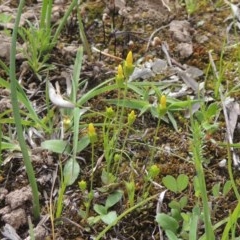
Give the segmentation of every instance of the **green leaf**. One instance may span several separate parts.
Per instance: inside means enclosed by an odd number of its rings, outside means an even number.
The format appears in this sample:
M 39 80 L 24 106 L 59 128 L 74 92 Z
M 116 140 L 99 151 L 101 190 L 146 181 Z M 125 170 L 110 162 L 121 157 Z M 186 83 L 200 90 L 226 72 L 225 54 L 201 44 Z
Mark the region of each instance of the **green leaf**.
M 175 178 L 172 176 L 168 175 L 162 179 L 162 181 L 165 187 L 171 191 L 175 193 L 177 193 L 178 189 L 177 182 Z
M 79 106 L 80 107 L 86 103 L 89 100 L 94 97 L 106 92 L 118 89 L 118 86 L 115 84 L 111 85 L 107 85 L 110 81 L 112 79 L 110 79 L 106 81 L 97 86 L 89 91 L 86 92 L 77 102 L 77 103 Z M 103 86 L 106 85 L 108 86 Z
M 221 183 L 216 183 L 212 188 L 212 192 L 214 197 L 216 198 L 219 197 L 220 193 L 220 187 Z
M 105 205 L 107 209 L 111 207 L 121 200 L 123 194 L 122 191 L 115 191 L 115 192 L 109 195 L 106 201 L 106 204 Z
M 193 213 L 190 220 L 190 224 L 189 239 L 193 240 L 197 240 L 197 236 L 198 224 L 199 216 L 198 211 L 194 210 L 193 209 Z
M 90 140 L 88 136 L 86 135 L 87 136 L 83 136 L 78 142 L 77 149 L 77 153 L 81 152 L 83 150 L 90 144 Z
M 70 158 L 66 163 L 64 167 L 63 173 L 64 179 L 64 183 L 68 186 L 73 184 L 77 178 L 80 172 L 80 167 L 77 161 L 72 158 Z
M 172 113 L 171 112 L 167 112 L 167 113 L 169 120 L 174 128 L 177 133 L 179 131 L 177 125 L 177 123 Z
M 199 122 L 203 122 L 204 120 L 204 116 L 202 112 L 201 111 L 197 111 L 196 113 L 195 111 L 195 115 Z
M 229 180 L 224 184 L 223 190 L 223 194 L 225 197 L 230 190 L 231 190 L 232 186 L 232 184 L 230 180 Z
M 50 151 L 61 154 L 65 152 L 69 153 L 69 146 L 67 141 L 61 140 L 47 140 L 41 143 L 41 147 Z
M 98 204 L 94 204 L 94 207 L 93 207 L 95 211 L 96 212 L 100 215 L 106 215 L 107 213 L 107 208 L 105 206 Z
M 113 221 L 116 221 L 117 217 L 116 211 L 110 211 L 108 214 L 101 216 L 101 220 L 105 223 L 109 225 L 115 222 Z
M 182 209 L 187 205 L 188 201 L 188 197 L 187 196 L 183 196 L 179 201 L 181 209 Z
M 88 218 L 87 221 L 90 226 L 92 226 L 96 224 L 101 220 L 101 216 L 97 215 L 99 216 L 93 217 L 93 216 Z
M 177 101 L 175 98 L 169 106 L 168 105 L 168 110 L 172 111 L 176 111 L 183 110 L 187 108 L 189 108 L 189 104 L 189 100 L 183 101 Z M 191 102 L 190 100 L 191 105 L 195 103 L 197 103 L 200 101 L 198 100 L 192 100 Z M 170 100 L 169 98 L 168 101 Z
M 156 220 L 160 226 L 161 226 L 163 230 L 169 230 L 173 232 L 174 233 L 176 233 L 178 228 L 179 228 L 179 225 L 177 221 L 172 217 L 164 213 L 158 213 L 156 217 Z
M 1 150 L 5 150 L 7 149 L 11 151 L 21 151 L 21 149 L 19 145 L 15 143 L 13 143 L 1 142 L 0 144 Z
M 201 195 L 200 185 L 199 180 L 197 176 L 196 175 L 193 179 L 193 184 L 195 192 L 195 196 L 197 197 L 200 197 Z
M 173 200 L 169 203 L 169 207 L 172 209 L 176 209 L 180 210 L 181 208 L 180 203 L 175 200 Z
M 171 209 L 171 216 L 178 221 L 182 221 L 182 217 L 181 214 L 180 209 Z
M 185 222 L 186 222 L 189 227 L 190 218 L 190 214 L 192 213 L 183 213 L 182 211 L 181 215 L 184 221 Z
M 180 174 L 177 178 L 177 188 L 179 192 L 181 192 L 187 188 L 189 181 L 189 180 L 188 176 L 184 174 Z
M 17 89 L 17 96 L 19 101 L 23 103 L 24 106 L 28 109 L 29 113 L 29 117 L 42 127 L 47 131 L 49 131 L 49 130 L 45 124 L 43 124 L 43 123 L 38 116 L 33 106 L 32 105 L 31 100 L 30 102 L 26 94 L 16 79 Z M 0 77 L 0 86 L 4 87 L 10 90 L 10 83 L 5 80 L 4 79 Z
M 102 182 L 107 185 L 113 183 L 115 183 L 113 182 L 117 179 L 116 178 L 112 173 L 108 172 L 104 169 L 103 169 L 101 177 Z
M 177 238 L 176 234 L 169 230 L 166 230 L 166 234 L 169 240 L 178 240 L 178 236 Z
M 151 104 L 150 104 L 143 106 L 141 109 L 140 114 L 139 112 L 139 117 L 145 113 L 146 112 L 150 110 L 151 108 Z
M 110 104 L 114 104 L 122 107 L 125 107 L 133 109 L 142 110 L 144 108 L 149 108 L 149 102 L 137 99 L 132 99 L 128 100 L 122 99 L 109 99 L 105 101 Z
M 217 103 L 215 102 L 213 103 L 211 103 L 207 109 L 206 114 L 206 120 L 210 120 L 217 115 L 218 111 L 219 111 L 219 107 Z

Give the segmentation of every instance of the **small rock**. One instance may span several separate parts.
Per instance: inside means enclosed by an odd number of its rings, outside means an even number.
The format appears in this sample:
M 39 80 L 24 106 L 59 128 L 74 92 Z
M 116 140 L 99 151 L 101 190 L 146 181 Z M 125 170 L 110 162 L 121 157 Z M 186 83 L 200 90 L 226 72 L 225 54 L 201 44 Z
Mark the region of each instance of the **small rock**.
M 194 79 L 204 75 L 204 72 L 198 68 L 193 66 L 189 66 L 186 70 L 187 75 L 188 73 L 193 79 L 194 77 Z
M 173 20 L 170 24 L 170 32 L 174 33 L 173 34 L 173 38 L 178 41 L 188 43 L 186 42 L 191 42 L 192 38 L 191 33 L 190 33 L 192 30 L 189 22 L 185 20 L 183 21 Z
M 0 188 L 0 201 L 4 200 L 6 195 L 8 194 L 8 190 L 5 188 Z M 0 102 L 0 110 L 1 108 L 1 100 Z
M 27 200 L 28 201 L 32 200 L 32 193 L 30 188 L 29 186 L 27 187 L 23 187 L 22 189 L 16 190 L 12 192 L 9 193 L 6 197 L 6 203 L 10 205 L 11 209 L 15 209 L 20 206 L 24 204 Z
M 153 62 L 151 67 L 153 72 L 157 74 L 159 74 L 166 70 L 168 66 L 166 61 L 161 59 L 157 59 L 157 60 Z
M 11 212 L 11 208 L 8 206 L 6 206 L 0 209 L 0 215 L 4 215 L 10 213 Z
M 34 229 L 34 239 L 36 240 L 40 240 L 45 239 L 46 235 L 47 235 L 47 231 L 43 226 L 39 225 L 35 228 Z M 31 239 L 30 236 L 25 239 L 25 240 L 29 240 Z
M 193 48 L 192 43 L 180 43 L 179 45 L 178 43 L 177 50 L 182 58 L 187 58 L 192 55 L 193 51 Z
M 24 209 L 20 208 L 14 210 L 10 213 L 6 214 L 2 216 L 2 220 L 6 223 L 10 224 L 13 228 L 17 229 L 21 226 L 27 223 L 27 217 Z
M 135 68 L 133 73 L 130 77 L 129 81 L 133 81 L 137 79 L 147 79 L 155 76 L 155 75 L 151 69 L 147 68 Z

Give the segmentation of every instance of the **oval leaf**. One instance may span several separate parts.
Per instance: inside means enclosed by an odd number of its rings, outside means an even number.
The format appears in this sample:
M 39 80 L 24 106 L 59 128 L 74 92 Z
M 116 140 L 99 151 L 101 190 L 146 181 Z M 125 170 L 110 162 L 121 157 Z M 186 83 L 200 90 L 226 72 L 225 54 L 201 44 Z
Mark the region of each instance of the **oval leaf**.
M 158 213 L 156 217 L 156 220 L 160 226 L 161 226 L 163 230 L 169 230 L 173 232 L 174 233 L 176 233 L 178 228 L 179 228 L 179 225 L 177 221 L 172 217 L 166 214 L 162 213 Z
M 64 152 L 68 152 L 68 143 L 67 141 L 59 140 L 47 140 L 41 143 L 41 147 L 48 150 L 53 152 L 62 154 Z
M 104 206 L 99 204 L 95 204 L 93 208 L 94 208 L 95 212 L 96 212 L 100 215 L 106 215 L 107 213 L 107 208 Z
M 77 148 L 77 153 L 81 152 L 83 150 L 90 144 L 90 140 L 87 134 L 86 136 L 84 136 L 78 141 Z
M 180 174 L 177 178 L 177 188 L 179 192 L 181 192 L 187 188 L 189 181 L 189 180 L 188 176 L 184 174 Z
M 176 237 L 176 233 L 175 235 L 172 231 L 168 230 L 166 232 L 166 236 L 167 236 L 169 240 L 179 240 L 177 236 Z
M 175 193 L 177 193 L 177 182 L 175 178 L 172 176 L 168 175 L 162 179 L 162 181 L 165 187 L 171 191 Z
M 113 223 L 114 223 L 114 222 L 117 218 L 117 216 L 116 211 L 112 211 L 108 213 L 108 214 L 101 216 L 102 221 L 107 224 L 109 225 Z
M 115 191 L 115 192 L 109 195 L 106 201 L 106 204 L 105 205 L 107 209 L 110 207 L 111 207 L 121 200 L 122 196 L 123 195 L 121 191 Z
M 63 173 L 64 179 L 64 183 L 68 186 L 74 183 L 74 182 L 77 178 L 79 174 L 80 170 L 80 167 L 77 161 L 71 158 L 66 162 L 66 163 L 64 167 Z

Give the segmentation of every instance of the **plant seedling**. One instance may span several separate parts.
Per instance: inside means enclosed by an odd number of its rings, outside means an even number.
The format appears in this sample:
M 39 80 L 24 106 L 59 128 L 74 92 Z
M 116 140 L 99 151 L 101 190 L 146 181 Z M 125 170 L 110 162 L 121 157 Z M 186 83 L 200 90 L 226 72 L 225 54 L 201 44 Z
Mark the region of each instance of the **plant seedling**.
M 168 175 L 162 179 L 164 186 L 171 191 L 175 193 L 180 193 L 187 188 L 189 181 L 189 180 L 188 176 L 184 174 L 180 174 L 177 178 L 177 179 L 170 175 Z
M 110 208 L 120 201 L 123 195 L 122 191 L 118 190 L 114 192 L 107 197 L 105 205 L 97 204 L 95 204 L 93 208 L 94 208 L 95 212 L 99 214 L 98 216 L 88 218 L 88 221 L 91 225 L 91 223 L 95 223 L 101 220 L 106 224 L 110 225 L 111 224 L 117 219 L 117 215 L 116 211 L 112 211 L 108 212 L 109 208 Z

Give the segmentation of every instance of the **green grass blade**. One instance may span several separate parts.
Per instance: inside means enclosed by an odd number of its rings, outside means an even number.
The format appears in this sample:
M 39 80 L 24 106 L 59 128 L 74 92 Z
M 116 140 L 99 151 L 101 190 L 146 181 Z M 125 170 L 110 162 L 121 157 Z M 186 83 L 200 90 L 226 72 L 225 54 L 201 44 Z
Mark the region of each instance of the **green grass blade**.
M 21 119 L 18 102 L 17 91 L 17 85 L 15 71 L 17 70 L 15 69 L 16 63 L 16 48 L 17 36 L 18 28 L 23 7 L 25 3 L 25 1 L 24 0 L 20 0 L 19 4 L 16 18 L 12 35 L 12 39 L 10 55 L 10 69 L 11 91 L 11 97 L 13 110 L 13 114 L 15 122 L 18 139 L 21 148 L 22 154 L 28 177 L 31 186 L 33 197 L 33 212 L 35 220 L 39 219 L 40 215 L 40 207 L 39 202 L 38 189 L 36 180 L 32 164 L 29 156 L 27 147 L 24 136 L 23 135 L 23 131 L 21 123 Z

